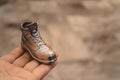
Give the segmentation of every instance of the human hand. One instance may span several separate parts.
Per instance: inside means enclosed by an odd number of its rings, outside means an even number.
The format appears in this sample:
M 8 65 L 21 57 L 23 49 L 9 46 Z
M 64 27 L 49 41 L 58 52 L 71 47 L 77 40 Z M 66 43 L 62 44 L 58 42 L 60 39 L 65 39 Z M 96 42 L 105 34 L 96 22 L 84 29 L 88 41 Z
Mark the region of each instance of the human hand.
M 52 68 L 54 68 L 57 63 L 57 61 L 54 63 L 50 65 L 48 65 L 42 64 L 32 58 L 31 57 L 28 53 L 23 50 L 21 46 L 20 46 L 14 50 L 10 53 L 4 56 L 0 57 L 0 80 L 42 80 L 48 73 Z

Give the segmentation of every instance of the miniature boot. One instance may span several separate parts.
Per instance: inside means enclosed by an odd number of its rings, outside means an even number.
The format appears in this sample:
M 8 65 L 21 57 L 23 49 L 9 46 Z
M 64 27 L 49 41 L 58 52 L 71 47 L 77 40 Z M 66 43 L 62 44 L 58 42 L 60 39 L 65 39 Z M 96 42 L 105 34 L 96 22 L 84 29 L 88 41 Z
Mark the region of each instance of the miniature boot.
M 29 52 L 34 59 L 40 62 L 45 64 L 49 64 L 55 62 L 57 58 L 54 52 L 55 51 L 51 51 L 53 50 L 49 48 L 42 39 L 39 33 L 38 28 L 38 24 L 34 22 L 26 22 L 22 24 L 20 28 L 21 28 L 22 34 L 21 40 L 21 44 L 23 47 L 25 49 Z

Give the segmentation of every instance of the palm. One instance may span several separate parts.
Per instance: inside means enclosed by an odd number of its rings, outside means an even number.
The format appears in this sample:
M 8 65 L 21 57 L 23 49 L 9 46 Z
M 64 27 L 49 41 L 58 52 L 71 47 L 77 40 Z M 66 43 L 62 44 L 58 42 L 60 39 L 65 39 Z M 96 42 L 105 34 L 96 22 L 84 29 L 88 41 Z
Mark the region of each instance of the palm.
M 54 67 L 56 63 L 51 65 L 47 65 L 41 64 L 36 61 L 32 59 L 28 53 L 25 53 L 23 54 L 22 55 L 20 54 L 24 52 L 23 51 L 21 47 L 18 48 L 11 53 L 7 55 L 0 58 L 0 80 L 40 80 Z
M 0 60 L 0 72 L 4 72 L 1 76 L 4 78 L 6 78 L 6 75 L 8 79 L 9 77 L 9 80 L 14 80 L 12 79 L 16 80 L 17 77 L 17 80 L 36 80 L 35 77 L 35 75 L 31 72 L 28 70 L 26 70 L 17 66 L 10 64 L 10 63 L 3 60 Z

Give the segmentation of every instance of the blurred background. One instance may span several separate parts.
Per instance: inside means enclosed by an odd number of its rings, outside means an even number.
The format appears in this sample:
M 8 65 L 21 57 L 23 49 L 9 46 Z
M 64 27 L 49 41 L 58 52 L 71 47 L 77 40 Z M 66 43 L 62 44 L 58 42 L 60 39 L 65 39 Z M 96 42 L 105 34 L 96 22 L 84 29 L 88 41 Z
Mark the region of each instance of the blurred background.
M 46 76 L 44 80 L 120 80 L 120 21 L 120 0 L 0 0 L 0 56 L 1 56 L 8 53 L 13 49 L 20 45 L 20 41 L 21 33 L 19 28 L 22 22 L 29 20 L 39 22 L 40 32 L 44 40 L 50 43 L 53 49 L 55 49 L 58 53 L 59 51 L 59 63 L 55 69 L 51 71 L 49 75 Z

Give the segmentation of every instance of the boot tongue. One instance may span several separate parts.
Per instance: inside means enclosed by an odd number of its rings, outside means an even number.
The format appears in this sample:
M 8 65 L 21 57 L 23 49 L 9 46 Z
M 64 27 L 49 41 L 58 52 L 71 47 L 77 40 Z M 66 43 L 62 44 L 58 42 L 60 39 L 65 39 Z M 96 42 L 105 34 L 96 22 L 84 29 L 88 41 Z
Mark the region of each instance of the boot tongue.
M 24 22 L 21 27 L 21 29 L 26 30 L 30 30 L 28 31 L 35 33 L 33 32 L 37 32 L 38 28 L 38 26 L 36 22 Z
M 25 26 L 30 30 L 30 31 L 32 34 L 36 33 L 38 29 L 38 27 L 37 23 L 32 23 Z

